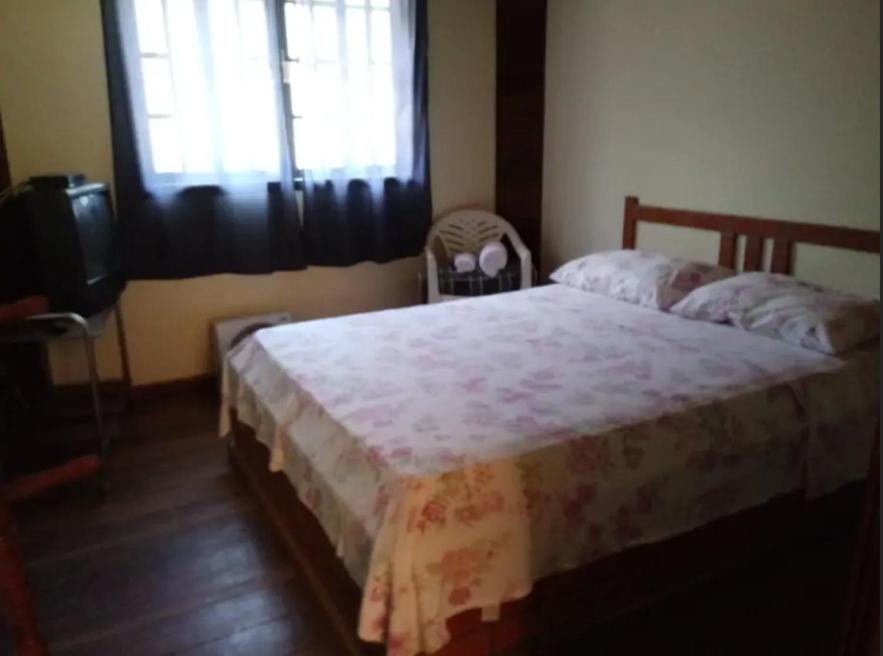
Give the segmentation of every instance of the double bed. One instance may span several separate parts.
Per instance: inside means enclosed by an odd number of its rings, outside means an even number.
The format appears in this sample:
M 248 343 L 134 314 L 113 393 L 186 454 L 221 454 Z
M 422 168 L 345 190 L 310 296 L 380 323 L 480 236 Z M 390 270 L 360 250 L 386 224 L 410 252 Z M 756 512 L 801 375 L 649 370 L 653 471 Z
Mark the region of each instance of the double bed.
M 558 284 L 494 296 L 308 322 L 259 331 L 230 354 L 226 364 L 221 433 L 232 434 L 231 459 L 258 495 L 353 654 L 383 647 L 389 655 L 491 653 L 547 630 L 561 590 L 596 588 L 595 606 L 640 584 L 628 580 L 628 558 L 662 559 L 673 579 L 704 567 L 685 563 L 695 557 L 710 565 L 725 551 L 746 551 L 745 539 L 764 525 L 772 533 L 798 523 L 810 505 L 864 476 L 879 420 L 878 340 L 834 357 L 723 325 L 695 321 Z M 797 224 L 647 207 L 627 198 L 623 246 L 634 249 L 638 221 L 661 222 L 721 232 L 720 263 L 733 265 L 737 233 L 747 235 L 744 269 L 758 268 L 756 241 L 773 238 L 772 269 L 790 270 L 792 244 L 801 241 L 879 252 L 879 233 Z M 729 538 L 724 541 L 707 539 L 708 530 Z

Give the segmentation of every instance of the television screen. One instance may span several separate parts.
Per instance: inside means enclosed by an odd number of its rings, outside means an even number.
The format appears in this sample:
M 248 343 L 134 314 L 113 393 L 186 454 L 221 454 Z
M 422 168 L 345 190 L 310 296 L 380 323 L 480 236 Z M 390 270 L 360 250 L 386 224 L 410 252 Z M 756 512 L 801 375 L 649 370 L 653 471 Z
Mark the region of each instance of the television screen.
M 79 245 L 82 258 L 86 283 L 91 284 L 112 273 L 111 269 L 115 259 L 113 233 L 114 229 L 113 218 L 106 193 L 91 193 L 72 198 L 72 208 L 79 238 Z

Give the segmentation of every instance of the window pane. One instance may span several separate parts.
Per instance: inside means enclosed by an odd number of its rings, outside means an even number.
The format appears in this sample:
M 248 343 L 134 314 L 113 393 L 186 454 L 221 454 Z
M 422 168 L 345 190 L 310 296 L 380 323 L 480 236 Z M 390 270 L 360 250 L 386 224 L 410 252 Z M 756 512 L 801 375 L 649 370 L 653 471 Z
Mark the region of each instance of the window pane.
M 311 54 L 313 46 L 311 18 L 309 10 L 305 5 L 298 3 L 286 2 L 284 8 L 288 57 L 294 60 L 299 60 Z
M 183 167 L 188 172 L 208 172 L 214 168 L 214 146 L 212 105 L 206 75 L 202 31 L 197 23 L 203 16 L 197 17 L 193 1 L 167 0 L 166 4 L 171 72 L 174 85 L 175 117 Z
M 391 42 L 390 15 L 388 11 L 371 11 L 371 36 L 372 56 L 374 61 L 378 63 L 387 63 L 391 62 Z
M 337 11 L 334 7 L 316 6 L 313 12 L 313 34 L 315 42 L 315 55 L 317 59 L 328 61 L 336 61 L 338 57 L 338 36 Z
M 351 101 L 349 105 L 348 127 L 350 131 L 349 138 L 349 158 L 352 163 L 363 166 L 370 165 L 374 159 L 372 154 L 373 144 L 373 117 L 370 108 L 370 97 L 368 92 L 369 86 L 366 82 L 360 80 L 357 86 L 351 88 Z
M 279 160 L 279 153 L 278 149 L 279 139 L 275 108 L 272 77 L 268 63 L 263 61 L 255 61 L 243 78 L 242 92 L 248 100 L 243 109 L 244 122 L 237 127 L 243 138 L 248 170 L 270 172 L 278 170 Z
M 170 118 L 151 118 L 149 122 L 149 131 L 154 169 L 156 173 L 173 173 L 182 171 L 182 164 L 178 138 L 178 132 L 176 121 Z
M 366 14 L 367 12 L 363 9 L 346 9 L 347 58 L 350 65 L 350 78 L 352 79 L 354 72 L 352 67 L 358 68 L 365 65 L 369 62 Z
M 314 132 L 310 128 L 310 123 L 308 119 L 293 119 L 293 134 L 295 145 L 295 165 L 301 169 L 312 169 L 317 167 L 316 157 L 313 151 L 313 141 L 310 135 Z
M 290 78 L 289 91 L 291 113 L 294 117 L 305 116 L 308 112 L 308 102 L 312 92 L 312 85 L 313 85 L 311 72 L 308 66 L 302 64 L 292 63 L 289 67 L 289 74 Z
M 156 53 L 163 53 L 167 50 L 164 18 L 164 13 L 162 0 L 135 0 L 135 10 L 139 48 L 141 52 Z
M 324 170 L 353 166 L 394 165 L 396 157 L 396 128 L 393 83 L 391 19 L 389 0 L 337 0 L 326 2 L 300 0 L 285 3 L 284 10 L 288 56 L 302 63 L 289 66 L 288 75 L 296 165 L 301 169 Z
M 370 66 L 361 66 L 351 65 L 349 69 L 348 100 L 346 107 L 346 121 L 349 132 L 348 144 L 349 148 L 349 158 L 352 163 L 364 166 L 372 163 L 372 116 L 371 77 Z
M 228 172 L 271 171 L 278 170 L 278 133 L 274 91 L 267 50 L 258 57 L 253 56 L 256 43 L 263 42 L 266 49 L 266 15 L 261 6 L 255 5 L 260 11 L 255 11 L 250 0 L 213 0 L 209 5 L 208 21 L 211 43 L 212 96 L 210 100 L 210 110 L 215 113 L 217 135 L 214 139 L 224 170 Z M 252 11 L 248 19 L 244 12 Z
M 184 134 L 183 143 L 185 151 L 185 160 L 184 164 L 187 171 L 191 173 L 206 173 L 211 171 L 213 167 L 212 154 L 212 147 L 210 134 L 204 126 L 197 126 L 190 122 L 194 129 L 183 129 Z
M 392 72 L 390 67 L 385 65 L 374 66 L 374 80 L 372 110 L 372 121 L 371 130 L 375 163 L 386 165 L 393 165 L 395 161 L 396 142 L 394 124 L 394 111 Z
M 387 113 L 391 120 L 393 117 L 394 106 L 393 99 L 393 87 L 392 72 L 391 68 L 385 65 L 375 65 L 373 68 L 373 74 L 372 105 L 376 111 Z
M 243 131 L 248 125 L 246 114 L 246 105 L 249 101 L 247 91 L 242 87 L 243 76 L 236 0 L 214 0 L 209 6 L 209 26 L 211 35 L 214 93 L 212 102 L 217 122 L 217 144 L 224 170 L 230 172 L 241 172 L 247 168 L 247 152 Z
M 196 70 L 201 66 L 202 46 L 204 45 L 200 29 L 197 24 L 197 15 L 192 1 L 171 1 L 166 4 L 168 15 L 168 35 L 170 54 L 176 77 L 178 77 L 178 65 Z M 199 77 L 203 77 L 205 72 L 199 71 Z M 211 7 L 216 5 L 212 2 Z
M 175 101 L 170 68 L 168 61 L 163 58 L 142 58 L 142 66 L 147 112 L 152 115 L 163 114 L 173 114 L 175 110 Z
M 240 28 L 244 50 L 252 57 L 267 59 L 269 52 L 266 16 L 263 0 L 245 0 L 240 3 L 239 11 L 240 21 Z
M 338 64 L 321 64 L 317 67 L 316 78 L 316 96 L 321 102 L 310 117 L 314 130 L 313 137 L 316 141 L 317 147 L 312 151 L 321 167 L 332 168 L 343 166 L 345 160 L 344 141 L 345 132 L 342 128 L 343 124 L 344 97 L 342 91 L 340 72 Z

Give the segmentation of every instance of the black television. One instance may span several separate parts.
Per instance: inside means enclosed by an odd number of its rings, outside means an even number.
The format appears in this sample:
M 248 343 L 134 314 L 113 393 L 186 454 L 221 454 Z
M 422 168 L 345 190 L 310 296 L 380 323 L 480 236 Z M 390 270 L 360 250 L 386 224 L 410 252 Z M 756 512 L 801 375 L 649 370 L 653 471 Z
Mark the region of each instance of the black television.
M 1 265 L 0 300 L 8 300 L 30 294 L 45 294 L 53 311 L 68 311 L 90 316 L 114 304 L 125 285 L 118 243 L 117 229 L 107 185 L 100 183 L 84 183 L 82 176 L 64 176 L 35 177 L 0 211 L 0 256 L 5 262 Z

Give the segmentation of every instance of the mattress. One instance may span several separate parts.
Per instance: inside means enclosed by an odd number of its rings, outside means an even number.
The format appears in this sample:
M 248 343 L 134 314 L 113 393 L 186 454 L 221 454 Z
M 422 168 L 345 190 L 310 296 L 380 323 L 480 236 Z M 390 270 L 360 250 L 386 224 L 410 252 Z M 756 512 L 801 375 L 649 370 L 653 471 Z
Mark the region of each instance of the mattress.
M 407 656 L 440 648 L 449 638 L 445 620 L 466 609 L 491 607 L 527 595 L 537 578 L 574 568 L 629 546 L 661 540 L 798 489 L 816 497 L 864 476 L 879 413 L 878 342 L 834 358 L 727 326 L 694 321 L 556 284 L 494 296 L 306 322 L 262 330 L 238 346 L 226 359 L 221 432 L 227 434 L 230 408 L 271 451 L 270 468 L 283 472 L 320 522 L 352 577 L 364 590 L 358 634 L 367 641 L 386 641 L 389 653 Z

